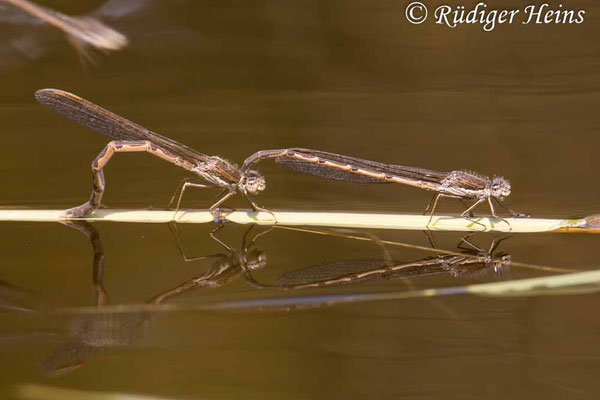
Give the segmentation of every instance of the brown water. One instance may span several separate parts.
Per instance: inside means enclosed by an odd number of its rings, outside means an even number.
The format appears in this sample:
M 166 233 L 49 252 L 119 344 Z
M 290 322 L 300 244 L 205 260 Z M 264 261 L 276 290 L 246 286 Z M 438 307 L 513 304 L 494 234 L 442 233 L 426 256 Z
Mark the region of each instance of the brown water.
M 2 69 L 0 103 L 3 149 L 0 163 L 1 205 L 40 208 L 67 208 L 86 200 L 90 191 L 89 165 L 108 139 L 59 117 L 34 101 L 33 91 L 47 86 L 69 90 L 208 154 L 217 154 L 239 163 L 258 149 L 304 146 L 393 163 L 445 170 L 462 168 L 509 177 L 514 191 L 506 202 L 511 208 L 540 217 L 567 217 L 597 213 L 599 193 L 597 165 L 600 93 L 600 5 L 590 1 L 570 1 L 565 6 L 587 10 L 583 25 L 510 25 L 485 34 L 478 25 L 452 29 L 431 23 L 408 25 L 403 13 L 408 1 L 270 1 L 163 2 L 111 23 L 130 37 L 131 47 L 83 70 L 74 51 L 60 37 L 46 36 L 48 47 L 43 56 Z M 288 307 L 225 311 L 198 310 L 100 315 L 48 315 L 47 310 L 97 305 L 99 294 L 110 305 L 143 303 L 195 277 L 204 276 L 204 284 L 166 300 L 165 304 L 192 306 L 210 302 L 298 296 L 316 299 L 332 294 L 447 287 L 501 279 L 494 273 L 455 277 L 439 268 L 433 273 L 410 279 L 388 274 L 388 279 L 314 289 L 258 289 L 245 280 L 238 264 L 209 234 L 213 226 L 180 226 L 182 245 L 189 256 L 221 253 L 221 257 L 185 262 L 167 225 L 93 224 L 104 249 L 104 272 L 97 241 L 95 271 L 91 243 L 81 232 L 59 224 L 5 223 L 0 224 L 0 339 L 0 398 L 26 398 L 23 388 L 30 384 L 98 392 L 115 392 L 174 398 L 236 399 L 395 398 L 595 398 L 598 394 L 600 321 L 596 318 L 597 295 L 496 298 L 461 296 L 313 307 Z M 429 201 L 430 193 L 397 185 L 367 186 L 315 180 L 265 161 L 260 167 L 269 184 L 258 203 L 272 209 L 420 212 Z M 263 285 L 277 285 L 278 277 L 295 270 L 339 260 L 382 259 L 382 249 L 375 243 L 276 229 L 258 238 L 252 247 L 266 253 L 267 266 L 252 274 Z M 165 207 L 183 172 L 148 155 L 117 155 L 107 168 L 106 207 Z M 581 270 L 597 269 L 595 236 L 537 234 L 513 236 L 498 247 L 518 262 Z M 429 246 L 423 232 L 375 232 L 380 239 Z M 44 4 L 68 13 L 83 13 L 100 5 L 100 1 L 53 1 Z M 246 227 L 227 226 L 218 236 L 239 253 Z M 388 246 L 392 259 L 405 262 L 429 258 L 433 253 Z M 197 190 L 186 197 L 186 207 L 206 207 L 218 192 Z M 548 272 L 514 266 L 504 273 L 505 279 L 545 276 Z M 455 250 L 460 234 L 440 234 L 435 237 L 439 248 Z M 494 236 L 476 235 L 468 239 L 487 250 Z M 17 26 L 3 26 L 3 38 L 30 32 Z M 439 210 L 456 213 L 458 204 L 447 199 Z M 518 8 L 522 2 L 504 1 L 501 7 Z M 222 274 L 211 281 L 205 275 L 220 270 Z M 245 206 L 237 197 L 229 206 Z

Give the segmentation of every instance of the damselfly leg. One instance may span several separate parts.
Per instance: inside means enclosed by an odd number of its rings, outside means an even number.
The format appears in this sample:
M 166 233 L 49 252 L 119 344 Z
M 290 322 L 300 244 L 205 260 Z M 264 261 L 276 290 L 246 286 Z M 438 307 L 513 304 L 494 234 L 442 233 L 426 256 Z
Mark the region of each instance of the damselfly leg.
M 177 197 L 177 201 L 175 211 L 175 216 L 179 210 L 182 199 L 185 191 L 188 187 L 209 188 L 213 187 L 213 185 L 209 185 L 200 180 L 196 178 L 184 178 L 179 184 L 170 201 L 167 208 L 171 209 L 170 208 Z
M 504 218 L 497 215 L 494 207 L 493 204 L 491 197 L 488 197 L 487 200 L 489 204 L 492 215 L 493 216 L 500 221 L 505 222 L 508 226 L 510 232 L 512 229 L 512 227 L 510 223 Z
M 270 214 L 273 219 L 275 223 L 277 223 L 277 219 L 274 213 L 271 211 L 258 205 L 257 204 L 250 196 L 247 192 L 243 192 L 243 194 L 246 199 L 250 204 L 254 212 L 264 212 Z
M 181 240 L 181 235 L 175 221 L 168 222 L 169 229 L 175 240 L 179 251 L 184 261 L 188 262 L 200 260 L 210 258 L 219 257 L 223 255 L 221 253 L 203 256 L 188 257 L 183 247 Z M 224 227 L 220 224 L 210 231 L 209 236 L 215 241 L 225 248 L 230 254 L 234 250 L 216 236 L 216 233 Z
M 172 161 L 173 157 L 168 154 L 161 149 L 156 147 L 149 141 L 131 141 L 115 140 L 108 143 L 104 149 L 100 152 L 91 165 L 93 177 L 93 188 L 89 201 L 79 206 L 69 209 L 64 212 L 63 216 L 76 218 L 85 216 L 89 214 L 99 206 L 105 189 L 105 182 L 103 169 L 111 158 L 114 153 L 141 152 L 147 152 L 157 157 L 168 161 Z
M 457 248 L 463 250 L 468 251 L 472 251 L 474 250 L 481 253 L 484 253 L 484 250 L 470 241 L 468 239 L 477 232 L 472 232 L 460 238 L 462 239 L 457 246 Z M 486 252 L 489 254 L 493 254 L 497 249 L 500 243 L 514 236 L 516 234 L 512 233 L 513 234 L 508 234 L 498 237 L 494 238 L 491 243 L 489 250 Z
M 448 196 L 441 193 L 436 193 L 433 197 L 423 214 L 426 214 L 431 206 L 431 210 L 429 214 L 429 219 L 427 223 L 426 228 L 428 229 L 431 224 L 438 201 L 441 197 L 445 197 L 456 198 L 455 196 Z M 480 200 L 476 201 L 472 206 L 467 206 L 464 201 L 464 200 L 459 198 L 466 207 L 467 208 L 460 216 L 478 225 L 482 226 L 485 231 L 486 226 L 473 218 L 472 210 L 484 200 Z
M 499 206 L 503 208 L 510 213 L 513 217 L 520 218 L 526 218 L 530 217 L 530 215 L 525 213 L 519 213 L 514 211 L 505 205 L 499 200 L 495 198 L 494 199 Z
M 493 217 L 503 222 L 507 223 L 508 226 L 511 227 L 509 222 L 505 219 L 497 215 L 494 207 L 490 197 L 486 198 L 479 198 L 476 202 L 469 206 L 463 201 L 465 200 L 459 198 L 463 204 L 467 209 L 460 214 L 460 218 L 464 218 L 480 226 L 486 230 L 487 228 L 485 225 L 478 221 L 473 217 L 473 211 L 476 207 L 482 203 L 487 200 L 490 206 L 490 210 Z M 430 217 L 426 226 L 428 229 L 431 224 L 438 201 L 442 197 L 455 197 L 453 196 L 448 196 L 441 193 L 436 193 L 425 210 L 423 214 L 426 214 L 431 207 Z
M 173 219 L 174 221 L 179 210 L 183 196 L 187 188 L 215 188 L 215 185 L 208 183 L 208 184 L 196 178 L 184 178 L 181 182 L 170 201 L 168 208 L 171 208 L 171 206 L 177 197 L 177 201 Z M 216 222 L 223 222 L 222 209 L 218 207 L 236 192 L 229 189 L 226 189 L 221 191 L 217 197 L 220 199 L 209 208 L 214 217 Z

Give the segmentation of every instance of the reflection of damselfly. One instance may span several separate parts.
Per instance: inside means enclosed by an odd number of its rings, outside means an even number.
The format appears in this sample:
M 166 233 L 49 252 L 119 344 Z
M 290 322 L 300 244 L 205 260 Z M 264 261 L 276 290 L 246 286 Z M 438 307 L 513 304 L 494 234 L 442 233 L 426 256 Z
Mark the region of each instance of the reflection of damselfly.
M 51 375 L 58 375 L 68 373 L 84 365 L 96 356 L 100 351 L 127 346 L 141 339 L 150 320 L 152 314 L 142 310 L 131 313 L 100 313 L 76 316 L 69 324 L 69 340 L 62 346 L 58 348 L 39 365 L 44 373 Z M 216 288 L 226 284 L 235 278 L 243 275 L 242 271 L 258 269 L 265 265 L 264 253 L 251 250 L 246 247 L 240 256 L 213 235 L 213 238 L 228 249 L 227 254 L 220 254 L 198 258 L 215 258 L 216 260 L 205 272 L 151 298 L 143 305 L 150 306 L 164 304 L 170 299 L 194 289 Z M 63 224 L 78 230 L 86 235 L 90 241 L 94 253 L 93 270 L 93 286 L 95 294 L 95 304 L 100 310 L 109 303 L 107 292 L 103 285 L 105 261 L 103 243 L 96 229 L 87 221 L 64 221 Z
M 255 279 L 253 272 L 267 267 L 267 257 L 264 251 L 257 249 L 254 245 L 257 239 L 271 231 L 273 227 L 254 235 L 251 240 L 247 240 L 254 226 L 250 227 L 245 233 L 242 242 L 241 251 L 235 250 L 218 238 L 215 233 L 222 228 L 222 225 L 211 232 L 210 237 L 223 247 L 227 252 L 198 257 L 186 257 L 176 224 L 170 224 L 173 233 L 183 258 L 187 261 L 201 260 L 215 258 L 214 262 L 205 276 L 212 276 L 210 288 L 220 286 L 241 274 L 252 285 L 259 288 L 298 289 L 315 287 L 356 284 L 368 281 L 406 279 L 444 273 L 459 278 L 469 278 L 486 275 L 490 273 L 502 279 L 504 274 L 511 264 L 511 255 L 497 251 L 499 244 L 510 236 L 494 239 L 487 251 L 468 240 L 472 234 L 462 237 L 457 247 L 461 253 L 448 252 L 409 262 L 392 261 L 383 242 L 376 236 L 368 233 L 366 239 L 381 247 L 384 257 L 379 259 L 375 258 L 353 259 L 331 261 L 305 268 L 293 270 L 280 276 L 276 285 L 264 284 Z M 428 236 L 432 247 L 430 251 L 438 252 L 432 236 Z M 226 279 L 216 277 L 227 277 Z
M 433 216 L 439 197 L 450 197 L 460 199 L 467 208 L 460 216 L 467 218 L 477 205 L 487 202 L 494 217 L 503 219 L 497 215 L 493 204 L 493 200 L 499 205 L 509 211 L 512 215 L 521 216 L 504 206 L 500 201 L 511 194 L 511 186 L 508 180 L 502 177 L 496 177 L 490 178 L 476 173 L 458 170 L 450 172 L 441 172 L 427 169 L 387 164 L 315 150 L 299 148 L 268 150 L 260 151 L 247 158 L 242 167 L 242 173 L 261 160 L 275 158 L 277 163 L 303 173 L 327 179 L 363 183 L 400 183 L 436 192 L 426 211 L 431 208 L 430 215 Z M 474 204 L 467 206 L 463 200 L 473 200 Z
M 396 280 L 420 277 L 443 273 L 448 273 L 455 277 L 467 277 L 479 276 L 490 272 L 502 278 L 504 272 L 509 268 L 511 261 L 510 255 L 502 252 L 495 253 L 498 245 L 504 239 L 495 239 L 492 243 L 490 249 L 486 251 L 473 244 L 466 237 L 461 239 L 458 248 L 462 250 L 462 254 L 450 254 L 433 256 L 410 262 L 402 262 L 380 259 L 356 259 L 333 261 L 324 263 L 310 267 L 294 270 L 280 276 L 277 282 L 278 287 L 288 289 L 299 289 L 315 287 L 355 284 L 362 282 L 381 280 Z
M 88 61 L 94 61 L 94 51 L 103 53 L 120 50 L 129 44 L 126 36 L 104 24 L 99 19 L 113 15 L 124 15 L 134 11 L 142 6 L 144 2 L 138 1 L 111 0 L 107 2 L 95 12 L 84 16 L 69 16 L 54 10 L 40 6 L 28 0 L 0 0 L 0 22 L 14 24 L 36 26 L 42 24 L 46 24 L 60 30 L 82 58 Z M 12 46 L 24 52 L 27 57 L 31 57 L 38 53 L 42 38 L 35 40 L 30 36 L 26 36 L 20 40 L 12 40 Z
M 226 200 L 237 192 L 241 192 L 256 211 L 260 209 L 249 196 L 265 189 L 265 179 L 256 171 L 247 170 L 243 176 L 236 166 L 224 159 L 216 156 L 208 156 L 174 140 L 160 135 L 75 95 L 64 91 L 53 89 L 43 89 L 36 92 L 36 99 L 54 111 L 87 127 L 114 139 L 100 153 L 92 163 L 93 183 L 93 190 L 89 201 L 66 211 L 65 215 L 71 217 L 81 217 L 89 214 L 99 206 L 105 189 L 105 182 L 103 169 L 115 152 L 147 152 L 170 163 L 187 170 L 199 176 L 202 180 L 185 179 L 178 196 L 176 209 L 178 209 L 184 192 L 187 187 L 215 187 L 223 189 L 219 200 L 211 206 L 211 210 L 215 210 Z M 176 199 L 177 191 L 170 202 Z
M 271 228 L 256 234 L 249 239 L 251 230 L 252 231 L 256 225 L 251 225 L 243 235 L 241 247 L 239 251 L 233 248 L 217 237 L 216 233 L 224 227 L 221 225 L 211 231 L 208 236 L 226 250 L 224 252 L 207 255 L 190 257 L 186 255 L 181 242 L 179 231 L 175 223 L 170 223 L 169 226 L 177 243 L 180 253 L 185 261 L 214 260 L 206 272 L 200 276 L 189 281 L 187 284 L 191 286 L 216 288 L 224 285 L 236 278 L 242 276 L 249 271 L 253 271 L 265 268 L 267 264 L 266 253 L 254 246 L 257 239 L 270 231 Z

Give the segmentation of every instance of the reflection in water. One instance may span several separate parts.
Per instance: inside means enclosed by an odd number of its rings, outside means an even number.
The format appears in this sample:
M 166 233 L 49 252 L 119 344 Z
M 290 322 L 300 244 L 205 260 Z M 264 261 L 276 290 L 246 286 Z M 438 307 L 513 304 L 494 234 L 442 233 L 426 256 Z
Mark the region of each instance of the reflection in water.
M 41 363 L 40 367 L 43 372 L 50 375 L 57 375 L 67 373 L 84 365 L 100 351 L 132 344 L 143 336 L 151 314 L 144 311 L 130 313 L 110 313 L 79 316 L 73 319 L 69 328 L 70 341 L 56 350 Z M 150 299 L 147 304 L 160 304 L 175 296 L 196 288 L 215 288 L 226 284 L 246 270 L 254 270 L 262 267 L 267 263 L 263 252 L 249 249 L 260 234 L 256 235 L 246 246 L 246 234 L 242 253 L 236 252 L 216 237 L 213 232 L 211 237 L 226 248 L 227 253 L 200 257 L 195 259 L 217 258 L 205 274 L 188 280 L 174 288 L 161 293 Z M 96 307 L 108 306 L 108 296 L 103 284 L 105 260 L 103 243 L 97 231 L 90 223 L 83 221 L 65 221 L 64 224 L 80 231 L 88 237 L 94 251 L 93 272 L 93 283 Z
M 224 253 L 219 253 L 210 255 L 195 257 L 187 257 L 181 243 L 178 229 L 176 223 L 172 222 L 169 226 L 176 240 L 180 253 L 185 261 L 193 261 L 207 259 L 215 259 L 206 273 L 190 280 L 181 285 L 154 298 L 155 303 L 182 292 L 192 287 L 197 287 L 216 288 L 224 285 L 230 282 L 237 277 L 243 276 L 246 271 L 253 271 L 266 267 L 267 261 L 265 252 L 259 249 L 253 247 L 257 239 L 270 231 L 271 229 L 255 234 L 249 241 L 248 238 L 250 233 L 254 228 L 253 224 L 245 233 L 242 240 L 241 251 L 237 251 L 218 238 L 216 234 L 224 225 L 220 225 L 208 235 L 226 250 Z
M 150 0 L 110 0 L 106 2 L 93 12 L 83 16 L 68 16 L 57 11 L 40 6 L 25 0 L 2 0 L 0 4 L 0 23 L 28 29 L 25 34 L 0 42 L 0 68 L 13 66 L 29 59 L 35 59 L 41 57 L 56 39 L 56 32 L 60 30 L 64 34 L 68 42 L 75 48 L 83 62 L 94 62 L 99 54 L 121 50 L 129 44 L 126 36 L 100 21 L 113 21 L 135 13 L 152 1 Z M 54 33 L 49 27 L 56 28 Z
M 14 286 L 7 282 L 0 280 L 0 312 L 5 311 L 32 311 L 34 310 L 27 305 L 27 299 L 30 294 L 27 290 Z
M 462 250 L 461 254 L 448 254 L 432 256 L 409 262 L 398 262 L 382 259 L 356 259 L 332 261 L 309 267 L 294 270 L 280 276 L 277 282 L 278 288 L 291 289 L 301 289 L 306 288 L 353 284 L 361 282 L 380 280 L 393 280 L 427 276 L 435 274 L 448 273 L 455 277 L 472 277 L 484 275 L 490 273 L 502 278 L 505 271 L 511 266 L 511 256 L 503 252 L 496 252 L 499 243 L 507 238 L 494 239 L 489 250 L 485 251 L 469 241 L 468 236 L 461 239 L 457 248 Z M 270 287 L 257 282 L 248 274 L 249 279 L 256 285 L 262 287 Z
M 57 375 L 67 373 L 85 364 L 99 350 L 103 348 L 129 344 L 133 342 L 143 334 L 143 326 L 148 317 L 144 313 L 131 313 L 127 314 L 114 314 L 87 316 L 80 317 L 73 319 L 69 328 L 69 334 L 72 340 L 56 350 L 39 365 L 44 374 Z M 103 283 L 105 260 L 103 243 L 96 229 L 86 221 L 66 221 L 62 224 L 80 231 L 86 235 L 90 241 L 94 253 L 93 266 L 93 285 L 96 305 L 100 307 L 108 303 L 108 298 Z
M 216 288 L 227 284 L 236 278 L 241 277 L 254 286 L 260 288 L 274 288 L 286 290 L 357 283 L 379 279 L 389 280 L 410 278 L 447 272 L 456 277 L 470 276 L 491 271 L 499 276 L 510 264 L 510 256 L 503 253 L 494 254 L 500 240 L 494 241 L 489 251 L 484 251 L 463 238 L 459 246 L 464 251 L 459 255 L 438 255 L 411 262 L 395 263 L 387 259 L 359 259 L 330 262 L 286 273 L 278 279 L 277 285 L 264 285 L 254 279 L 251 273 L 266 266 L 266 254 L 254 246 L 257 239 L 272 229 L 258 233 L 248 240 L 252 227 L 245 232 L 240 251 L 233 249 L 216 236 L 217 228 L 209 236 L 224 248 L 225 252 L 200 257 L 188 258 L 184 253 L 175 224 L 170 224 L 176 236 L 178 245 L 186 261 L 206 259 L 214 259 L 207 271 L 175 287 L 154 296 L 134 312 L 130 310 L 104 312 L 78 315 L 71 320 L 68 330 L 70 340 L 41 362 L 40 367 L 45 374 L 52 375 L 65 374 L 84 365 L 102 351 L 130 345 L 144 337 L 151 315 L 150 306 L 159 305 L 178 295 L 200 288 Z M 95 297 L 95 305 L 99 310 L 109 305 L 107 292 L 103 284 L 105 261 L 103 243 L 97 231 L 90 223 L 83 221 L 66 221 L 62 223 L 80 231 L 89 238 L 94 253 L 93 270 L 93 285 Z M 329 303 L 324 297 L 323 304 Z

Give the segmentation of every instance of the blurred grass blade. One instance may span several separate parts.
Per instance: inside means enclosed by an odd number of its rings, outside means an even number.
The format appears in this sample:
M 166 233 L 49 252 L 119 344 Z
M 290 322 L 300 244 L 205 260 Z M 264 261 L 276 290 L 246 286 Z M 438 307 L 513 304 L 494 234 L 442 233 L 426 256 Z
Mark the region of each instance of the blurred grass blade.
M 112 392 L 102 392 L 77 389 L 65 388 L 54 386 L 30 383 L 16 385 L 13 389 L 13 394 L 15 399 L 41 400 L 61 399 L 60 400 L 147 400 L 169 400 L 168 398 L 162 397 Z
M 600 270 L 589 271 L 516 280 L 505 282 L 495 282 L 443 288 L 363 293 L 341 293 L 286 296 L 280 296 L 244 299 L 229 301 L 212 302 L 152 304 L 132 304 L 112 305 L 101 307 L 70 307 L 53 310 L 57 314 L 75 315 L 88 314 L 130 313 L 151 312 L 171 312 L 195 310 L 200 311 L 261 311 L 292 310 L 343 304 L 448 296 L 461 295 L 473 295 L 491 297 L 525 297 L 547 295 L 569 295 L 594 293 L 600 291 Z

